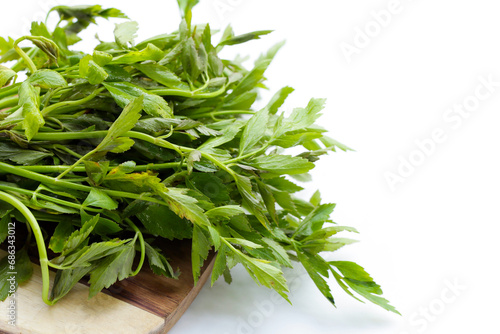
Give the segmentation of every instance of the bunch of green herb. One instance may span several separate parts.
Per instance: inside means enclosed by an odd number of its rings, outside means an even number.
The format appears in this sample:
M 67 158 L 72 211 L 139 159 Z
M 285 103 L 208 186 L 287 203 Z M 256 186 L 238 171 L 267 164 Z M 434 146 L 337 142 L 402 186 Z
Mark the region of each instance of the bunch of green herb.
M 286 299 L 289 291 L 281 267 L 292 267 L 292 261 L 300 262 L 324 296 L 335 303 L 326 280 L 332 274 L 342 289 L 355 298 L 354 292 L 390 311 L 397 312 L 381 295 L 381 289 L 360 265 L 345 261 L 327 261 L 319 254 L 334 251 L 355 241 L 336 235 L 341 232 L 357 232 L 354 228 L 336 225 L 329 219 L 336 204 L 323 204 L 318 191 L 308 202 L 294 195 L 303 189 L 292 180 L 306 181 L 318 158 L 331 151 L 349 149 L 325 135 L 325 130 L 315 124 L 325 103 L 324 99 L 311 99 L 307 106 L 295 109 L 287 116 L 278 110 L 293 89 L 287 86 L 279 90 L 263 109 L 251 109 L 265 80 L 264 74 L 281 45 L 276 45 L 257 59 L 253 68 L 247 71 L 239 62 L 220 58 L 218 54 L 223 48 L 259 38 L 270 31 L 259 31 L 237 36 L 229 26 L 215 45 L 209 25 L 191 25 L 191 8 L 197 1 L 178 0 L 183 17 L 178 31 L 157 36 L 139 43 L 133 42 L 139 26 L 115 8 L 104 9 L 100 6 L 56 7 L 51 10 L 60 16 L 59 24 L 51 31 L 43 22 L 33 22 L 30 35 L 17 40 L 0 38 L 0 62 L 13 65 L 0 67 L 0 242 L 12 244 L 6 229 L 10 222 L 26 223 L 29 233 L 25 246 L 16 252 L 17 283 L 29 280 L 32 270 L 28 255 L 30 241 L 36 242 L 43 279 L 43 300 L 51 305 L 65 296 L 80 279 L 89 274 L 90 297 L 116 282 L 137 274 L 146 260 L 155 274 L 173 278 L 178 276 L 156 244 L 169 239 L 192 239 L 192 270 L 196 281 L 211 249 L 217 251 L 211 284 L 222 275 L 231 282 L 230 269 L 240 262 L 257 283 L 273 289 Z M 116 25 L 113 42 L 100 42 L 91 54 L 73 50 L 80 33 L 99 18 L 120 18 L 126 20 Z M 0 261 L 0 299 L 4 300 L 8 292 L 6 277 L 11 268 L 7 257 Z M 53 287 L 49 292 L 49 267 L 58 270 Z M 291 156 L 286 149 L 303 147 L 303 153 Z M 20 72 L 27 78 L 18 81 Z

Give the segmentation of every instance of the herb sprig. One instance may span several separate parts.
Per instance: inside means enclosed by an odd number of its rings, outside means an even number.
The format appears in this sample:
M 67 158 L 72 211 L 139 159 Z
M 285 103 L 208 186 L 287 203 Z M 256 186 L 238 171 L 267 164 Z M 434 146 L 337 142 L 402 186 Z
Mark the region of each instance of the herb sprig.
M 273 289 L 287 300 L 289 290 L 281 267 L 292 267 L 292 261 L 301 262 L 321 292 L 334 304 L 326 278 L 333 276 L 343 290 L 355 298 L 354 292 L 392 312 L 398 312 L 381 295 L 381 289 L 360 265 L 345 261 L 327 261 L 319 254 L 335 251 L 356 241 L 336 235 L 342 232 L 358 233 L 354 228 L 338 225 L 329 219 L 336 205 L 323 203 L 317 191 L 308 202 L 295 195 L 303 189 L 292 180 L 306 181 L 320 156 L 339 149 L 347 152 L 348 147 L 325 135 L 325 130 L 316 124 L 325 103 L 325 99 L 311 99 L 307 106 L 295 109 L 287 116 L 280 108 L 293 89 L 285 86 L 260 110 L 251 109 L 265 80 L 264 73 L 283 44 L 276 45 L 257 59 L 253 68 L 247 71 L 238 61 L 218 58 L 223 48 L 260 38 L 271 31 L 258 31 L 237 36 L 229 26 L 218 43 L 214 45 L 210 25 L 191 24 L 191 9 L 198 1 L 178 0 L 183 18 L 177 32 L 155 36 L 138 44 L 134 41 L 139 26 L 117 9 L 99 6 L 55 7 L 50 11 L 59 14 L 59 23 L 51 31 L 43 22 L 32 22 L 31 35 L 16 40 L 0 38 L 0 63 L 12 62 L 12 67 L 0 66 L 0 243 L 9 243 L 7 225 L 13 220 L 25 223 L 37 246 L 43 280 L 43 300 L 51 305 L 65 296 L 80 279 L 89 274 L 90 297 L 119 280 L 136 275 L 147 262 L 155 274 L 177 279 L 179 274 L 156 245 L 167 239 L 192 239 L 192 266 L 195 282 L 211 249 L 217 252 L 212 278 L 212 285 L 221 275 L 230 283 L 230 269 L 240 262 L 257 283 Z M 80 41 L 79 33 L 99 19 L 117 18 L 125 20 L 115 25 L 115 41 L 99 43 L 92 54 L 76 51 L 73 46 Z M 17 252 L 18 283 L 28 280 L 33 272 L 28 257 L 30 236 L 23 249 Z M 0 299 L 4 301 L 8 292 L 6 281 L 9 263 L 5 257 L 0 263 Z M 49 292 L 49 267 L 58 270 L 53 287 Z M 286 152 L 290 148 L 303 148 L 303 153 L 291 155 Z M 17 81 L 20 72 L 28 77 L 23 81 Z

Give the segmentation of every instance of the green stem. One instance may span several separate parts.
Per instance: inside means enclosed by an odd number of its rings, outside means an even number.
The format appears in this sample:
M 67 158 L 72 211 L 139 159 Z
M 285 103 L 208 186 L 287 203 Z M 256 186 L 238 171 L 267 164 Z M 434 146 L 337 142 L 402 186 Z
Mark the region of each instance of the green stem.
M 224 86 L 219 89 L 219 90 L 209 93 L 202 93 L 173 89 L 160 89 L 150 90 L 149 93 L 150 93 L 162 96 L 177 96 L 191 98 L 199 99 L 212 98 L 216 97 L 222 94 L 226 91 L 226 87 Z
M 57 165 L 33 165 L 31 166 L 16 166 L 16 167 L 27 170 L 39 173 L 60 173 L 68 169 L 71 166 Z M 145 171 L 152 170 L 173 169 L 183 164 L 176 162 L 170 163 L 156 164 L 138 165 L 133 168 L 135 172 Z M 73 169 L 73 172 L 79 172 L 83 173 L 86 172 L 85 166 L 78 166 Z M 109 166 L 108 171 L 119 166 Z
M 0 89 L 0 98 L 3 98 L 8 96 L 17 95 L 20 84 L 18 83 Z
M 10 69 L 17 72 L 22 69 L 22 65 L 24 58 L 22 58 Z M 33 47 L 28 51 L 27 55 L 31 62 L 31 57 L 34 57 L 38 51 L 39 50 L 37 47 Z
M 58 204 L 73 208 L 80 210 L 80 209 L 84 208 L 83 206 L 76 203 L 71 202 L 52 197 L 41 193 L 36 193 L 37 198 L 43 199 Z M 0 184 L 0 190 L 9 192 L 13 192 L 26 195 L 32 197 L 35 193 L 35 191 L 33 191 L 21 188 L 8 186 Z M 102 212 L 102 210 L 88 207 L 85 206 L 85 210 L 93 212 Z
M 137 267 L 130 275 L 130 276 L 134 276 L 138 274 L 142 268 L 145 260 L 145 243 L 143 235 L 139 228 L 133 223 L 131 219 L 128 218 L 124 220 L 129 224 L 129 225 L 136 233 L 138 235 L 141 249 L 141 257 Z
M 75 132 L 53 133 L 46 132 L 44 133 L 39 133 L 33 137 L 33 140 L 47 140 L 52 141 L 97 138 L 106 137 L 107 131 L 94 131 L 92 132 Z M 154 137 L 144 133 L 134 131 L 130 131 L 123 134 L 123 136 L 142 140 L 161 147 L 174 150 L 183 156 L 183 152 L 191 152 L 196 149 L 175 145 L 162 139 Z M 225 165 L 226 162 L 222 162 L 206 152 L 201 152 L 202 156 L 216 165 L 234 177 L 235 175 L 234 171 Z
M 49 273 L 47 252 L 42 232 L 38 223 L 36 219 L 30 210 L 21 202 L 13 196 L 3 192 L 0 192 L 0 200 L 1 200 L 13 206 L 25 217 L 27 221 L 30 226 L 36 241 L 39 255 L 40 265 L 41 270 L 42 274 L 42 298 L 44 302 L 48 305 L 53 305 L 54 303 L 49 299 L 50 279 Z
M 224 161 L 224 164 L 229 165 L 227 164 L 232 164 L 248 158 L 261 153 L 265 151 L 270 145 L 270 143 L 269 142 L 259 149 L 255 151 L 250 152 L 244 155 L 228 160 Z
M 255 112 L 250 110 L 226 110 L 222 111 L 217 111 L 204 113 L 191 115 L 189 117 L 192 119 L 204 118 L 224 115 L 228 115 L 247 114 L 251 115 L 255 114 Z
M 1 100 L 0 101 L 0 110 L 5 108 L 17 106 L 20 98 L 17 96 L 10 96 L 12 97 L 5 98 Z
M 92 189 L 92 187 L 74 183 L 62 180 L 58 180 L 55 178 L 40 174 L 17 167 L 19 166 L 14 166 L 1 162 L 0 163 L 0 172 L 9 173 L 40 182 L 42 183 L 49 184 L 60 187 L 64 187 L 75 190 L 83 191 L 89 193 Z M 159 200 L 155 198 L 138 194 L 120 191 L 111 190 L 107 189 L 100 189 L 104 192 L 113 197 L 118 198 L 125 198 L 141 200 L 159 204 L 161 205 L 168 206 L 168 204 L 163 201 Z
M 106 88 L 102 87 L 100 88 L 95 90 L 93 93 L 86 97 L 79 100 L 69 101 L 65 101 L 57 103 L 54 104 L 46 107 L 41 111 L 44 116 L 45 116 L 54 111 L 60 108 L 71 106 L 78 106 L 92 100 L 93 99 Z
M 36 66 L 32 60 L 18 45 L 21 42 L 27 39 L 27 37 L 25 36 L 16 40 L 14 44 L 14 48 L 15 50 L 26 63 L 31 73 L 35 73 L 37 70 Z

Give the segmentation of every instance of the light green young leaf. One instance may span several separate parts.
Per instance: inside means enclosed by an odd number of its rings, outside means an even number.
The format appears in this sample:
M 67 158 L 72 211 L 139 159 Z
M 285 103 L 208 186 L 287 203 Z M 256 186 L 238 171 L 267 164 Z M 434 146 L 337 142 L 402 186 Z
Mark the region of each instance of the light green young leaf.
M 138 27 L 138 23 L 134 21 L 128 21 L 117 25 L 116 23 L 114 32 L 115 38 L 116 43 L 122 48 L 128 48 L 129 45 L 133 46 L 133 42 L 137 35 Z
M 61 74 L 55 71 L 46 69 L 41 69 L 32 74 L 24 83 L 30 83 L 31 85 L 39 87 L 43 89 L 47 89 L 63 87 L 67 86 L 67 82 Z
M 250 150 L 262 139 L 265 134 L 265 129 L 267 128 L 269 117 L 269 111 L 265 108 L 264 108 L 251 117 L 244 129 L 241 137 L 240 146 L 240 150 L 239 155 L 242 156 Z
M 270 155 L 266 156 L 260 156 L 250 161 L 248 164 L 249 165 L 255 168 L 279 175 L 288 174 L 290 175 L 295 174 L 301 174 L 305 173 L 314 168 L 314 164 L 305 159 L 298 157 L 294 157 L 286 155 Z
M 95 151 L 99 151 L 107 146 L 111 143 L 116 139 L 132 129 L 135 125 L 141 116 L 140 113 L 143 107 L 144 96 L 139 96 L 131 101 L 124 109 L 120 115 L 111 126 L 108 131 L 106 136 L 97 147 Z
M 307 216 L 303 220 L 297 229 L 294 235 L 294 238 L 311 235 L 314 232 L 322 228 L 323 224 L 329 220 L 332 213 L 336 205 L 334 204 L 324 204 L 317 207 Z
M 224 40 L 219 43 L 218 46 L 219 47 L 227 45 L 234 45 L 244 43 L 251 40 L 256 40 L 260 39 L 261 36 L 266 35 L 274 31 L 270 30 L 263 30 L 261 31 L 256 31 L 240 35 L 227 39 Z
M 7 67 L 3 66 L 0 65 L 0 88 L 1 88 L 10 82 L 10 80 L 16 76 L 17 74 L 16 72 Z
M 118 207 L 118 203 L 114 200 L 111 197 L 101 190 L 93 187 L 90 192 L 88 196 L 85 200 L 82 205 L 87 206 L 98 207 L 103 209 L 114 210 Z
M 220 217 L 229 218 L 240 214 L 244 214 L 246 212 L 240 206 L 236 205 L 225 205 L 227 206 L 223 206 L 217 207 L 207 211 L 206 214 L 209 218 L 213 218 Z
M 109 75 L 105 70 L 94 61 L 92 55 L 87 55 L 80 61 L 79 66 L 79 72 L 81 77 L 86 78 L 91 85 L 96 85 L 102 83 Z

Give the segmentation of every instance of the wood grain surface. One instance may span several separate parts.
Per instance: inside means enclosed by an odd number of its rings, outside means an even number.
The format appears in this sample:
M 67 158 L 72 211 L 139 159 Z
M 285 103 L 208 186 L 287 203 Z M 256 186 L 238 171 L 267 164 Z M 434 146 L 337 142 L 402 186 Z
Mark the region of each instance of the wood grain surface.
M 35 264 L 33 276 L 30 281 L 20 286 L 16 294 L 17 304 L 17 323 L 16 328 L 8 324 L 8 300 L 0 304 L 0 333 L 15 334 L 151 334 L 166 333 L 173 327 L 195 298 L 209 277 L 213 266 L 214 254 L 211 254 L 205 263 L 199 283 L 194 287 L 191 267 L 190 248 L 190 240 L 170 242 L 162 246 L 174 269 L 180 268 L 181 275 L 178 280 L 170 279 L 154 275 L 147 265 L 137 276 L 121 281 L 100 293 L 92 299 L 88 299 L 88 285 L 86 280 L 82 280 L 68 295 L 53 306 L 44 305 L 41 297 L 42 281 L 39 266 Z M 56 273 L 51 272 L 51 284 Z M 0 259 L 7 253 L 0 251 Z

